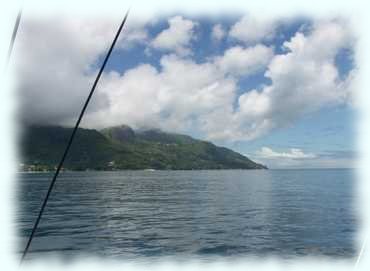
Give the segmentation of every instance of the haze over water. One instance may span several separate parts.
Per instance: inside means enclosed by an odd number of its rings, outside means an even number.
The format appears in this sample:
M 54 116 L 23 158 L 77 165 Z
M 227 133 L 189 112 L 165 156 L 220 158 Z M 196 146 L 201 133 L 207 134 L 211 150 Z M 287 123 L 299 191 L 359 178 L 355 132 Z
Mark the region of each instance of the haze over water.
M 65 172 L 60 175 L 50 199 L 30 249 L 29 258 L 42 258 L 52 253 L 69 257 L 84 255 L 133 260 L 151 257 L 171 257 L 185 259 L 191 257 L 205 259 L 217 256 L 227 257 L 276 256 L 288 258 L 298 256 L 320 256 L 348 258 L 356 255 L 354 240 L 357 227 L 353 205 L 355 180 L 353 170 L 339 169 L 321 170 L 225 170 L 203 171 L 153 171 L 89 172 Z M 23 249 L 27 237 L 34 222 L 52 175 L 51 173 L 20 173 L 19 210 L 17 216 L 18 234 L 23 237 L 18 249 Z

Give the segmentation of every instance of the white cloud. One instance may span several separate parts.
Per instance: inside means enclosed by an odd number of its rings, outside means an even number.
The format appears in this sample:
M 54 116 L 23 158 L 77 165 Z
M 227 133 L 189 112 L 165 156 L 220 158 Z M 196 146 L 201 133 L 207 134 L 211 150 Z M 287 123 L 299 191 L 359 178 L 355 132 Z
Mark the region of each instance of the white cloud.
M 273 82 L 259 90 L 247 91 L 238 98 L 238 107 L 225 128 L 221 131 L 209 132 L 215 138 L 226 139 L 233 135 L 232 139 L 239 140 L 249 140 L 264 135 L 273 129 L 290 125 L 306 114 L 317 110 L 325 106 L 337 105 L 347 102 L 350 95 L 350 87 L 353 74 L 346 79 L 340 80 L 335 61 L 335 57 L 340 49 L 352 46 L 351 42 L 353 38 L 343 22 L 337 21 L 323 21 L 315 24 L 310 34 L 297 33 L 291 40 L 284 43 L 285 53 L 273 57 L 265 74 Z M 214 129 L 209 127 L 210 131 Z
M 147 30 L 146 27 L 151 18 L 146 18 L 145 20 L 141 18 L 130 18 L 130 20 L 127 20 L 124 28 L 120 36 L 120 42 L 116 45 L 119 45 L 115 48 L 128 49 L 130 49 L 137 45 L 142 44 L 144 45 L 149 43 L 149 35 Z
M 236 89 L 236 83 L 234 79 L 224 77 L 217 67 L 211 63 L 198 64 L 191 60 L 186 60 L 173 55 L 161 57 L 161 72 L 153 66 L 148 64 L 144 64 L 128 71 L 122 76 L 116 73 L 111 73 L 103 78 L 99 91 L 109 97 L 110 107 L 86 116 L 86 123 L 95 128 L 96 124 L 107 126 L 126 123 L 135 127 L 140 127 L 144 126 L 157 127 L 167 130 L 183 130 L 187 128 L 201 127 L 201 118 L 208 119 L 208 115 L 225 110 L 232 110 L 232 105 Z
M 215 62 L 223 72 L 232 74 L 237 75 L 249 75 L 259 71 L 267 66 L 267 65 L 273 56 L 273 50 L 270 48 L 260 44 L 253 47 L 243 48 L 239 46 L 234 47 L 230 48 L 225 51 L 223 56 L 216 58 Z
M 274 34 L 276 26 L 276 23 L 269 21 L 261 21 L 254 18 L 250 16 L 244 16 L 236 23 L 232 27 L 229 33 L 230 37 L 237 39 L 246 43 L 255 43 L 259 42 L 263 40 L 270 39 Z
M 210 137 L 215 137 L 216 133 L 223 131 L 230 125 L 230 121 L 233 117 L 233 104 L 236 98 L 237 88 L 237 77 L 241 75 L 247 76 L 254 73 L 267 65 L 268 61 L 272 56 L 272 49 L 261 45 L 244 49 L 239 47 L 229 49 L 225 54 L 207 62 L 199 64 L 192 60 L 182 58 L 175 55 L 166 55 L 161 58 L 161 71 L 149 64 L 144 64 L 128 71 L 121 76 L 115 72 L 104 78 L 100 91 L 108 97 L 111 107 L 86 117 L 86 122 L 93 127 L 98 123 L 104 126 L 108 126 L 126 123 L 132 126 L 144 126 L 159 127 L 163 129 L 181 131 L 191 128 L 200 130 Z M 233 137 L 230 133 L 229 138 Z
M 90 18 L 75 18 L 62 15 L 50 25 L 48 19 L 29 19 L 25 15 L 22 19 L 22 26 L 19 30 L 16 46 L 14 53 L 18 81 L 17 85 L 19 90 L 21 115 L 22 119 L 30 123 L 62 123 L 75 119 L 92 84 L 96 72 L 92 70 L 91 66 L 106 49 L 113 38 L 117 27 L 116 20 L 106 20 L 100 19 L 98 23 Z M 106 96 L 97 93 L 88 109 L 89 112 L 108 106 Z
M 189 47 L 190 43 L 194 38 L 194 27 L 198 24 L 190 20 L 185 19 L 181 16 L 175 16 L 168 20 L 169 27 L 160 33 L 152 40 L 151 44 L 154 48 L 164 50 L 170 51 L 174 51 L 181 55 L 185 55 L 190 53 Z
M 266 165 L 270 168 L 352 168 L 356 166 L 356 156 L 353 152 L 339 151 L 334 151 L 325 153 L 318 153 L 304 152 L 303 150 L 296 148 L 292 148 L 286 151 L 279 152 L 272 149 L 268 147 L 263 147 L 254 153 L 246 155 L 255 161 L 257 161 L 262 164 Z
M 214 40 L 219 41 L 223 39 L 225 37 L 226 33 L 226 32 L 221 24 L 217 24 L 215 25 L 214 25 L 212 29 L 211 36 Z
M 312 153 L 304 153 L 301 149 L 295 148 L 290 149 L 288 152 L 277 152 L 268 147 L 262 147 L 261 150 L 256 153 L 258 157 L 270 159 L 311 159 L 316 157 L 316 155 Z
M 191 37 L 180 43 L 169 43 L 177 55 L 163 55 L 158 68 L 151 64 L 141 64 L 121 74 L 116 72 L 104 73 L 84 120 L 84 127 L 98 128 L 125 123 L 136 127 L 149 126 L 178 131 L 200 131 L 207 139 L 232 140 L 250 140 L 266 134 L 274 129 L 293 124 L 307 113 L 312 112 L 326 106 L 335 105 L 347 102 L 349 98 L 352 75 L 343 80 L 339 78 L 334 59 L 340 49 L 351 46 L 352 38 L 344 23 L 339 21 L 320 21 L 315 24 L 309 34 L 297 33 L 288 41 L 284 43 L 284 53 L 274 56 L 272 49 L 260 44 L 248 47 L 237 46 L 227 49 L 222 55 L 208 58 L 206 62 L 200 63 L 190 58 L 184 59 L 178 50 L 186 49 L 185 44 L 189 44 Z M 96 20 L 77 20 L 69 18 L 60 20 L 52 26 L 45 21 L 30 20 L 25 22 L 19 34 L 17 65 L 21 102 L 22 117 L 30 122 L 37 123 L 71 124 L 75 119 L 90 88 L 96 72 L 91 67 L 105 51 L 114 34 L 116 25 L 110 21 L 103 21 L 96 25 Z M 241 91 L 238 85 L 238 80 L 266 69 L 265 76 L 271 80 L 271 84 Z M 140 42 L 148 42 L 144 35 L 138 35 Z M 178 16 L 171 19 L 177 21 L 185 21 Z M 137 27 L 145 32 L 145 27 Z
M 76 118 L 96 76 L 95 62 L 102 56 L 106 54 L 107 49 L 113 39 L 120 21 L 119 17 L 105 18 L 107 17 L 82 17 L 76 18 L 60 13 L 58 20 L 51 25 L 48 18 L 29 18 L 25 15 L 22 19 L 23 23 L 18 33 L 16 46 L 14 53 L 20 100 L 20 115 L 23 120 L 29 123 L 58 124 L 72 124 Z M 128 20 L 120 36 L 115 50 L 132 48 L 135 44 L 147 42 L 147 32 L 145 28 L 147 20 L 137 18 L 133 20 Z M 108 98 L 104 93 L 96 91 L 86 113 L 94 112 L 110 106 Z

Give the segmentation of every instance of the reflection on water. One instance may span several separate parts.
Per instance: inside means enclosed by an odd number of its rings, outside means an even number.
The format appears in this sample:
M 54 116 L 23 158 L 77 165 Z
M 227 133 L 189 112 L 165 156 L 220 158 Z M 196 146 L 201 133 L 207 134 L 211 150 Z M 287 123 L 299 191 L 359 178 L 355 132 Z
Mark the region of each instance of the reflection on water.
M 127 259 L 135 259 L 139 257 L 194 257 L 205 258 L 213 256 L 278 256 L 289 257 L 304 255 L 313 255 L 343 257 L 351 257 L 355 256 L 354 237 L 356 228 L 353 206 L 354 173 L 350 170 L 226 170 L 224 171 L 169 171 L 79 172 L 63 173 L 58 180 L 30 249 L 30 257 L 44 257 L 45 253 L 54 252 L 64 256 L 72 256 L 86 254 Z M 23 246 L 30 231 L 51 178 L 51 174 L 20 174 L 19 208 L 17 223 Z

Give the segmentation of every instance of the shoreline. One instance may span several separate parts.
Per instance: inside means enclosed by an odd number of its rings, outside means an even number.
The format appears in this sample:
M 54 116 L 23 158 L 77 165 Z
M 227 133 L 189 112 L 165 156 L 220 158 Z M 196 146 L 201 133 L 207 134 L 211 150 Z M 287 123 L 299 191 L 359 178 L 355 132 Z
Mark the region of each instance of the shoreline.
M 147 169 L 131 169 L 109 170 L 66 170 L 59 172 L 62 173 L 71 173 L 94 172 L 125 172 L 134 171 L 153 172 L 160 171 L 158 172 L 171 171 L 188 171 L 186 172 L 195 171 L 257 171 L 272 170 L 276 171 L 280 170 L 284 171 L 307 170 L 358 170 L 358 168 L 269 168 L 265 169 L 157 169 L 153 170 Z M 36 173 L 40 174 L 41 173 L 53 173 L 56 171 L 17 171 L 16 174 Z

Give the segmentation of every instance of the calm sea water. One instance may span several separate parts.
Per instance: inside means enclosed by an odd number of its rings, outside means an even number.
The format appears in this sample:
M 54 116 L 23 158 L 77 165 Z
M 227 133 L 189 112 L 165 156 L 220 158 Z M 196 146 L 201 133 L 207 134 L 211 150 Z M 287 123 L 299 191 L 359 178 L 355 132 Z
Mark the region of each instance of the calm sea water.
M 355 256 L 354 240 L 357 226 L 353 206 L 354 199 L 353 190 L 355 183 L 354 172 L 349 170 L 226 170 L 224 171 L 164 171 L 78 172 L 62 173 L 57 182 L 30 249 L 29 258 L 43 258 L 49 253 L 56 253 L 61 256 L 70 257 L 85 255 L 125 259 L 133 259 L 153 257 L 206 258 L 217 256 L 227 257 L 268 256 L 291 257 L 309 255 L 315 255 L 346 258 Z M 25 173 L 20 175 L 19 208 L 17 216 L 18 231 L 21 238 L 20 251 L 34 222 L 52 175 L 48 173 Z

